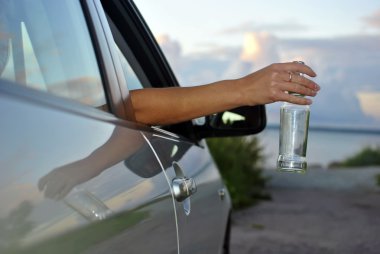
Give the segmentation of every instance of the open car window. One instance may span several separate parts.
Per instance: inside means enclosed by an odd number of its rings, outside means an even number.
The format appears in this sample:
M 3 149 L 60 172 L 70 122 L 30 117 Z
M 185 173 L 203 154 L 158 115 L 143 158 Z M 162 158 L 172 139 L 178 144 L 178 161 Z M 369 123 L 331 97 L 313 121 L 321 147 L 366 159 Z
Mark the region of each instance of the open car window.
M 130 90 L 143 89 L 141 88 L 151 87 L 150 83 L 144 72 L 143 68 L 141 66 L 130 48 L 117 27 L 109 16 L 107 14 L 107 19 L 110 26 L 111 30 L 114 40 L 114 44 L 119 57 L 121 63 L 128 88 Z

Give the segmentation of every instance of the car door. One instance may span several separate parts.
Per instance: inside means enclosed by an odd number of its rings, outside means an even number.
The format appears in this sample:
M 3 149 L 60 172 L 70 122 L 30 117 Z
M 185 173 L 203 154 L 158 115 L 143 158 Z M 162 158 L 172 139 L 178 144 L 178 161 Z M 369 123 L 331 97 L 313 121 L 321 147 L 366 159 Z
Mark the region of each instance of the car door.
M 209 152 L 205 140 L 198 141 L 191 138 L 194 134 L 194 128 L 191 121 L 170 126 L 155 127 L 156 133 L 152 135 L 148 141 L 163 166 L 172 186 L 173 193 L 176 197 L 175 204 L 179 227 L 179 244 L 181 253 L 221 253 L 223 246 L 231 205 L 228 193 L 222 181 L 221 177 Z M 127 86 L 129 90 L 140 89 L 153 86 L 158 87 L 176 85 L 174 76 L 156 44 L 135 5 L 130 1 L 101 1 L 102 6 L 105 10 L 115 43 L 114 45 L 119 56 Z M 182 193 L 184 197 L 176 196 L 176 190 L 180 189 L 181 182 L 186 187 L 187 193 Z
M 181 253 L 222 253 L 224 241 L 229 214 L 231 207 L 230 199 L 213 160 L 204 141 L 197 143 L 190 141 L 183 137 L 163 134 L 159 135 L 155 134 L 152 146 L 160 158 L 163 165 L 166 169 L 167 175 L 171 179 L 172 187 L 176 201 L 176 205 L 179 229 L 179 240 Z M 167 150 L 173 151 L 168 155 Z M 171 150 L 166 148 L 171 146 Z
M 0 29 L 1 48 L 0 89 L 0 185 L 0 253 L 178 253 L 176 212 L 169 183 L 164 171 L 152 150 L 149 141 L 155 132 L 150 128 L 125 121 L 115 117 L 124 114 L 117 104 L 121 95 L 112 86 L 120 86 L 112 58 L 96 7 L 92 1 L 81 1 L 39 0 L 33 1 L 2 1 Z

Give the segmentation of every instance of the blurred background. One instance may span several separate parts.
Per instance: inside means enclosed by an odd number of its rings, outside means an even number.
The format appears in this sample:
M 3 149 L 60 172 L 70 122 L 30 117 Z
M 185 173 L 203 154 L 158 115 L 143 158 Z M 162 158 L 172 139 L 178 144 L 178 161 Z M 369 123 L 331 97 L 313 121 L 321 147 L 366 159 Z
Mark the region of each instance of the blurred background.
M 311 112 L 308 157 L 309 167 L 324 168 L 355 154 L 367 147 L 377 148 L 380 144 L 380 3 L 376 0 L 303 1 L 295 0 L 284 1 L 208 0 L 177 1 L 173 0 L 134 0 L 153 32 L 182 86 L 198 85 L 224 79 L 237 78 L 276 62 L 303 61 L 312 67 L 318 75 L 315 80 L 323 88 L 312 104 Z M 271 168 L 275 166 L 278 147 L 279 102 L 267 106 L 268 128 L 258 136 L 266 157 L 264 168 Z

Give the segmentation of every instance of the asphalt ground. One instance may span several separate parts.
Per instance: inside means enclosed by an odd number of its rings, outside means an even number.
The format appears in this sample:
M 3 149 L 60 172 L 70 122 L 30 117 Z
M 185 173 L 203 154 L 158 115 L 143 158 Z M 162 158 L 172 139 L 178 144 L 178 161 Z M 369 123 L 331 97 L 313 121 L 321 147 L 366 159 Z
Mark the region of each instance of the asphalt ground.
M 335 171 L 325 170 L 314 170 L 303 175 L 285 174 L 274 171 L 268 171 L 264 174 L 273 177 L 267 190 L 271 193 L 272 201 L 264 201 L 250 208 L 234 212 L 231 237 L 231 254 L 238 254 L 328 254 L 332 253 L 343 254 L 380 254 L 380 188 L 376 186 L 375 175 L 380 173 L 380 168 L 360 169 Z

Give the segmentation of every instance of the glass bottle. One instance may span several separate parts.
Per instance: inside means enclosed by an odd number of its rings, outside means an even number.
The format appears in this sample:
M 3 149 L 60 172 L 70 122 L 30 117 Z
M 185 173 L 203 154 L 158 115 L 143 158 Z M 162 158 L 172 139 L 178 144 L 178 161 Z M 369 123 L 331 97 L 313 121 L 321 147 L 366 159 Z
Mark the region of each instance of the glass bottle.
M 306 153 L 307 147 L 308 133 L 310 110 L 309 105 L 300 105 L 284 102 L 281 107 L 280 112 L 280 124 L 279 147 L 279 154 L 277 162 L 277 167 L 279 171 L 296 172 L 305 172 L 307 168 Z M 304 95 L 288 92 L 294 95 L 303 97 Z M 292 74 L 295 75 L 302 75 L 300 74 Z

